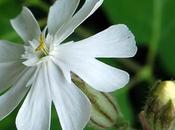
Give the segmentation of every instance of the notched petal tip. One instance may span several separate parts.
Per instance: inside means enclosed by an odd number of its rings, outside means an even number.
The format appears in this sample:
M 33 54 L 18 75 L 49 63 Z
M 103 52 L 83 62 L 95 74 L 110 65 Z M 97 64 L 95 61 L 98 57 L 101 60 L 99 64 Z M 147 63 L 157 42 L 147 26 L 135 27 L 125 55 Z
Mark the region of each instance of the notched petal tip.
M 136 40 L 134 35 L 128 27 L 127 25 L 123 24 L 117 24 L 119 25 L 114 25 L 110 27 L 116 28 L 115 27 L 121 30 L 124 30 L 122 31 L 126 34 L 124 35 L 127 35 L 127 39 L 129 44 L 128 45 L 128 49 L 129 47 L 128 52 L 129 50 L 128 54 L 128 58 L 133 57 L 136 55 L 138 49 L 136 44 Z
M 120 78 L 122 77 L 122 81 L 121 79 L 119 84 L 119 82 L 120 81 L 116 82 L 116 86 L 114 83 L 112 88 L 112 86 L 109 88 L 107 85 L 105 90 L 104 88 L 101 92 L 105 92 L 110 93 L 108 92 L 113 92 L 122 88 L 126 86 L 127 86 L 128 82 L 129 84 L 130 76 L 126 71 L 120 70 L 121 72 L 119 73 L 123 73 L 122 74 Z
M 125 71 L 121 70 L 123 71 L 124 78 L 125 77 L 123 82 L 120 88 L 117 89 L 119 89 L 124 87 L 129 83 L 130 77 L 129 73 Z
M 34 38 L 38 38 L 39 34 L 41 33 L 39 25 L 32 13 L 28 8 L 24 6 L 21 11 L 19 15 L 18 15 L 14 18 L 10 20 L 10 22 L 13 28 L 24 41 L 27 42 L 34 39 Z
M 134 57 L 136 55 L 138 48 L 136 44 L 135 36 L 133 34 L 130 30 L 128 30 L 130 34 L 130 36 L 128 36 L 128 39 L 130 43 L 130 48 L 129 52 L 130 50 L 130 56 L 129 54 L 128 59 L 130 57 Z
M 135 43 L 135 47 L 133 49 L 133 55 L 130 56 L 133 57 L 137 54 L 138 48 Z

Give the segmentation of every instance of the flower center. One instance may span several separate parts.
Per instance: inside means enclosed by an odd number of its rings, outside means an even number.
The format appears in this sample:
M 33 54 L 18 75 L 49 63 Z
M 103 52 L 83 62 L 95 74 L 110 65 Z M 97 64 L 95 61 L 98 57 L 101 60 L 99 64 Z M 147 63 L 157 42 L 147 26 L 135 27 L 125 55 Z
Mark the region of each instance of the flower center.
M 24 65 L 29 66 L 33 66 L 40 62 L 40 61 L 42 62 L 44 60 L 48 59 L 50 52 L 50 48 L 48 47 L 47 40 L 46 41 L 45 37 L 43 33 L 41 33 L 38 40 L 33 39 L 32 41 L 29 41 L 29 45 L 27 46 L 24 45 L 24 54 L 21 55 L 21 58 L 25 60 L 23 63 Z
M 50 55 L 49 54 L 49 52 L 47 47 L 46 47 L 44 35 L 41 33 L 40 35 L 39 42 L 39 46 L 34 50 L 37 52 L 43 52 L 44 56 Z

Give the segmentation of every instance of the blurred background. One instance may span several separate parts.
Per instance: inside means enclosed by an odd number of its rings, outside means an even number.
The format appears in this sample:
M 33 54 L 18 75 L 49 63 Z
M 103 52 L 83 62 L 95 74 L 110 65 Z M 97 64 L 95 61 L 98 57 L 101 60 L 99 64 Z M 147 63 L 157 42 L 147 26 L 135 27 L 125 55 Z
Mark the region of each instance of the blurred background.
M 69 39 L 79 40 L 90 36 L 105 29 L 110 26 L 114 24 L 126 24 L 134 34 L 136 38 L 138 49 L 137 55 L 131 59 L 99 59 L 106 63 L 111 65 L 125 70 L 129 72 L 131 76 L 130 83 L 125 87 L 113 93 L 112 94 L 116 100 L 119 105 L 120 109 L 124 116 L 131 126 L 137 129 L 141 129 L 141 124 L 140 126 L 138 115 L 143 108 L 146 99 L 148 94 L 149 90 L 156 80 L 169 80 L 174 79 L 175 73 L 175 14 L 174 16 L 175 8 L 175 0 L 108 0 L 104 0 L 103 4 L 98 11 L 97 11 L 81 25 Z M 0 0 L 0 39 L 4 39 L 9 40 L 15 42 L 22 43 L 22 41 L 12 28 L 10 24 L 9 20 L 19 14 L 23 5 L 29 7 L 34 14 L 39 23 L 42 28 L 46 25 L 47 16 L 49 8 L 54 2 L 54 0 Z M 15 123 L 15 118 L 18 111 L 19 107 L 2 121 L 0 123 L 0 130 L 16 130 Z M 60 130 L 59 121 L 57 115 L 53 107 L 52 115 L 52 119 L 51 130 Z M 89 127 L 87 126 L 86 130 L 95 130 L 95 128 Z

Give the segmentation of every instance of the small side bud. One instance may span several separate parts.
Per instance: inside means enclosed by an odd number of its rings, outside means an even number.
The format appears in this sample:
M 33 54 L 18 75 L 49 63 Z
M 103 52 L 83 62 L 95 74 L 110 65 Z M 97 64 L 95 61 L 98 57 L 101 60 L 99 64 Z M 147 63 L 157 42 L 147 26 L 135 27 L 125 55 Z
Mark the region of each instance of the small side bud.
M 156 83 L 156 84 L 151 91 L 143 112 L 140 114 L 140 118 L 142 123 L 145 130 L 174 130 L 175 128 L 175 82 L 173 81 L 163 81 Z
M 124 120 L 119 111 L 116 103 L 112 96 L 110 94 L 97 91 L 91 87 L 82 80 L 77 76 L 76 75 L 72 75 L 72 79 L 75 84 L 84 92 L 89 99 L 92 105 L 91 116 L 90 122 L 89 122 L 92 127 L 94 127 L 104 129 L 112 127 L 118 128 L 116 129 L 120 130 L 127 130 L 128 125 L 127 124 Z

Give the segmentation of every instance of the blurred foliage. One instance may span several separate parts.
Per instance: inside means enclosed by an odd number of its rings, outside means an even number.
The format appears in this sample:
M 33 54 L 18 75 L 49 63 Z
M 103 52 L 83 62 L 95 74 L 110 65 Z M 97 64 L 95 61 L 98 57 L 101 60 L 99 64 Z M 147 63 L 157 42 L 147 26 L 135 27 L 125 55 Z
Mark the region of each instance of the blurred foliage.
M 166 68 L 164 68 L 170 75 L 175 76 L 175 63 L 174 54 L 175 44 L 175 40 L 173 35 L 175 35 L 175 18 L 172 14 L 172 12 L 175 12 L 175 1 L 173 0 L 141 0 L 143 1 L 135 0 L 105 0 L 104 5 L 105 11 L 109 19 L 114 23 L 123 23 L 129 26 L 130 28 L 134 33 L 139 44 L 140 43 L 145 43 L 145 45 L 153 46 L 153 48 L 155 43 L 154 37 L 157 41 L 159 45 L 160 46 L 155 46 L 156 49 L 158 47 L 158 54 L 161 60 L 161 62 L 164 66 Z
M 21 8 L 21 2 L 20 4 L 19 0 L 1 0 L 0 3 L 0 39 L 16 40 L 18 40 L 19 39 L 16 34 L 13 30 L 10 24 L 10 21 L 9 20 L 14 17 L 20 12 Z
M 128 86 L 113 93 L 114 96 L 119 104 L 121 110 L 124 116 L 129 122 L 132 125 L 137 128 L 140 128 L 137 115 L 141 110 L 147 95 L 148 87 L 151 86 L 155 79 L 172 79 L 175 74 L 175 60 L 174 56 L 175 50 L 175 36 L 175 17 L 173 14 L 175 11 L 175 0 L 141 0 L 143 1 L 135 0 L 104 0 L 103 6 L 90 18 L 81 26 L 77 29 L 75 34 L 71 38 L 78 40 L 87 37 L 100 31 L 104 29 L 113 24 L 122 23 L 128 25 L 131 30 L 134 34 L 136 38 L 138 45 L 139 49 L 137 54 L 135 58 L 130 60 L 130 59 L 119 60 L 111 59 L 99 59 L 113 66 L 123 68 L 131 74 L 131 80 Z M 21 42 L 21 40 L 12 28 L 10 24 L 9 20 L 14 17 L 20 12 L 22 5 L 28 6 L 32 11 L 35 15 L 38 20 L 41 26 L 45 26 L 49 6 L 55 1 L 53 0 L 0 0 L 0 39 L 4 39 L 16 42 Z M 0 130 L 15 130 L 15 119 L 19 106 L 16 110 L 0 123 Z M 59 122 L 57 115 L 53 107 L 52 118 L 52 130 L 60 129 Z M 92 128 L 87 126 L 86 130 L 95 130 Z

